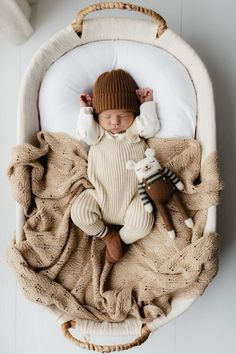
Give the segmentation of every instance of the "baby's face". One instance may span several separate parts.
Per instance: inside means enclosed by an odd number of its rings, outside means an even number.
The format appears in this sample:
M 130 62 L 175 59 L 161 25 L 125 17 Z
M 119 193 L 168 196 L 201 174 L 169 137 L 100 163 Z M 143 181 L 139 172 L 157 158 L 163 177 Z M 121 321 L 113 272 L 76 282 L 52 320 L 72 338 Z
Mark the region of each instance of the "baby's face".
M 103 129 L 110 132 L 114 134 L 121 133 L 125 131 L 130 127 L 133 122 L 135 117 L 134 114 L 123 109 L 111 109 L 113 110 L 108 110 L 104 111 L 98 115 L 98 122 Z

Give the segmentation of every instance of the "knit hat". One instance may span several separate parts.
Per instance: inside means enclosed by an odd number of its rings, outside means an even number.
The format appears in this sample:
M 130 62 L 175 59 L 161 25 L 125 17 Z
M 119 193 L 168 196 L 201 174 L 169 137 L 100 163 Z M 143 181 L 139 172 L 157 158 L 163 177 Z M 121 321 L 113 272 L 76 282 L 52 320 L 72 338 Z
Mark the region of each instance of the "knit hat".
M 121 69 L 117 69 L 109 72 L 105 72 L 99 76 L 94 85 L 93 90 L 93 105 L 94 111 L 98 114 L 106 110 L 115 109 L 125 109 L 131 112 L 133 112 L 136 116 L 139 112 L 139 102 L 135 91 L 138 87 L 136 83 L 129 73 Z

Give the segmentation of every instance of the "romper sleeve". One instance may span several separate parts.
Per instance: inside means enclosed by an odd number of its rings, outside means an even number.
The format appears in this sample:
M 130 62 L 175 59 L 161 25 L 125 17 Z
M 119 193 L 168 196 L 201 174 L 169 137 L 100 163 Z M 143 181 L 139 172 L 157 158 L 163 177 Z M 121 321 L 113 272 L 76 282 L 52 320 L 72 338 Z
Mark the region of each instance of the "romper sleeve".
M 160 129 L 160 121 L 158 115 L 157 117 L 156 102 L 152 101 L 148 101 L 150 102 L 145 102 L 140 105 L 140 115 L 136 117 L 135 122 L 136 120 L 136 124 L 138 135 L 143 138 L 146 139 L 153 137 L 157 134 Z
M 94 118 L 93 112 L 93 108 L 91 107 L 81 107 L 79 113 L 77 123 L 77 129 L 78 139 L 84 141 L 87 145 L 92 145 L 96 143 L 99 137 L 100 133 L 100 129 L 99 125 Z

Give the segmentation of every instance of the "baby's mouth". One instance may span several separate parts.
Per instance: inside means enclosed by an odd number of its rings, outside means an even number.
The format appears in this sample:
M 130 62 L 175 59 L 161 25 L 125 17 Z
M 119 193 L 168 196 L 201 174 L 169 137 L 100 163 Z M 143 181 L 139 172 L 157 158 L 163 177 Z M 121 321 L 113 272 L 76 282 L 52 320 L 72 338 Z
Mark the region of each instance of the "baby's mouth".
M 120 128 L 115 128 L 111 130 L 113 131 L 112 132 L 119 133 L 123 133 L 126 131 L 124 130 L 120 131 Z

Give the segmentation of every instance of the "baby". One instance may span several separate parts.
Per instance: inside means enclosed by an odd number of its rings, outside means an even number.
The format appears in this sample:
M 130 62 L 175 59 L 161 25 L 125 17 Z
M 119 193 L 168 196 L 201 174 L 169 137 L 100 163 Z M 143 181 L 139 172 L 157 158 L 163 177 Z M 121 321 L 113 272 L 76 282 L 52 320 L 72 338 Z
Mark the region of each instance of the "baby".
M 156 107 L 151 89 L 139 89 L 131 76 L 121 68 L 100 74 L 94 85 L 92 96 L 85 93 L 80 94 L 80 110 L 78 119 L 77 130 L 79 138 L 90 146 L 88 157 L 88 177 L 94 188 L 83 191 L 74 201 L 71 211 L 71 217 L 74 223 L 88 235 L 99 237 L 106 245 L 106 262 L 115 263 L 123 256 L 122 242 L 130 244 L 148 235 L 153 227 L 154 219 L 153 213 L 147 213 L 141 201 L 137 188 L 137 178 L 126 169 L 126 161 L 131 160 L 138 161 L 144 157 L 147 146 L 145 140 L 156 135 L 159 130 L 160 126 L 156 111 Z

